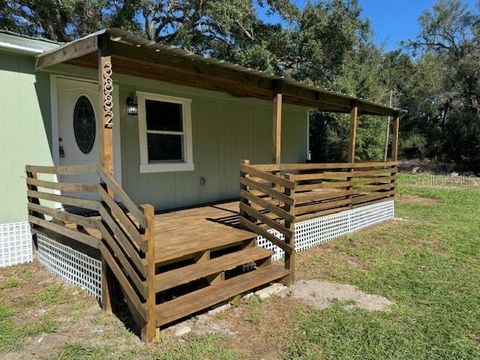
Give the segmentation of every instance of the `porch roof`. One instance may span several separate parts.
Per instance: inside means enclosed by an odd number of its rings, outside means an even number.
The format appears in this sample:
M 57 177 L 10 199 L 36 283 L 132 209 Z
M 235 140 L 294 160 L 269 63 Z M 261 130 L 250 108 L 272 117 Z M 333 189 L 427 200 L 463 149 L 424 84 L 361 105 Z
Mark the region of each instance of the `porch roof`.
M 278 76 L 216 59 L 200 56 L 179 48 L 156 43 L 121 29 L 113 28 L 99 31 L 38 56 L 36 67 L 38 71 L 62 63 L 86 67 L 98 68 L 98 50 L 102 46 L 102 53 L 109 52 L 114 72 L 169 82 L 204 89 L 223 92 L 239 97 L 249 97 L 270 100 L 280 91 L 283 95 L 283 101 L 287 103 L 312 107 L 321 111 L 349 113 L 353 106 L 357 106 L 359 114 L 398 116 L 400 110 L 369 101 L 307 85 L 289 78 Z

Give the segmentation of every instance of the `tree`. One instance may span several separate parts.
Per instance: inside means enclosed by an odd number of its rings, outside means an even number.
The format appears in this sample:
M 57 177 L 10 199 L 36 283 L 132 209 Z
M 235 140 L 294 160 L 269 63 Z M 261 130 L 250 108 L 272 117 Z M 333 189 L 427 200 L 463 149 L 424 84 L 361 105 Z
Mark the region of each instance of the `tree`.
M 63 42 L 69 41 L 87 35 L 93 31 L 98 30 L 102 25 L 102 10 L 106 5 L 106 1 L 98 0 L 51 0 L 47 1 L 41 0 L 0 0 L 0 27 L 5 27 L 10 30 L 29 35 L 36 36 L 41 36 L 53 40 Z
M 469 10 L 461 0 L 441 0 L 419 18 L 422 29 L 417 39 L 405 43 L 412 52 L 415 70 L 402 95 L 400 105 L 409 111 L 402 128 L 405 135 L 402 143 L 412 145 L 407 136 L 424 137 L 429 144 L 422 155 L 445 160 L 453 160 L 457 162 L 474 162 L 480 159 L 480 69 L 478 65 L 480 61 L 480 15 Z M 405 155 L 410 155 L 411 149 L 405 148 Z

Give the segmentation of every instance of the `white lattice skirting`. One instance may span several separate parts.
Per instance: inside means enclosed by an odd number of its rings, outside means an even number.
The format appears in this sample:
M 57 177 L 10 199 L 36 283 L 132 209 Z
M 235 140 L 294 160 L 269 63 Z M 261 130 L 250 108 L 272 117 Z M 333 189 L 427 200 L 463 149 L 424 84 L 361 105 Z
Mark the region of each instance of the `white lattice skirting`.
M 38 256 L 39 262 L 49 270 L 65 279 L 69 282 L 84 289 L 89 294 L 101 301 L 102 294 L 101 281 L 102 270 L 101 269 L 101 261 L 98 260 L 51 239 L 40 233 L 37 235 L 38 249 Z
M 4 267 L 24 263 L 32 262 L 32 239 L 29 222 L 17 222 L 13 223 L 0 224 L 0 267 Z
M 340 236 L 354 232 L 381 222 L 394 218 L 394 201 L 390 200 L 361 207 L 301 222 L 295 224 L 295 249 L 297 252 L 305 250 Z M 271 259 L 276 260 L 283 258 L 284 254 L 283 250 L 269 242 L 264 238 L 258 235 L 257 240 L 257 245 L 271 250 L 275 253 Z M 269 231 L 278 237 L 284 239 L 283 235 L 274 229 Z

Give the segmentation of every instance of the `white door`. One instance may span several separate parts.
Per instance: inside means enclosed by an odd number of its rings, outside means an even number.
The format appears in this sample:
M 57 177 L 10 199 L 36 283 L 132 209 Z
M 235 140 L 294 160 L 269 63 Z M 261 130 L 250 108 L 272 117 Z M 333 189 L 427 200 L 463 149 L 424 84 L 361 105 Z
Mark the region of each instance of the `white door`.
M 100 155 L 99 142 L 99 134 L 101 130 L 99 119 L 99 113 L 98 86 L 96 83 L 58 78 L 57 83 L 58 125 L 59 165 L 75 165 L 98 164 Z M 99 180 L 94 176 L 74 175 L 76 176 L 63 176 L 58 180 L 72 182 L 95 182 Z M 72 196 L 93 199 L 97 197 L 92 194 L 84 193 L 80 194 L 67 194 Z

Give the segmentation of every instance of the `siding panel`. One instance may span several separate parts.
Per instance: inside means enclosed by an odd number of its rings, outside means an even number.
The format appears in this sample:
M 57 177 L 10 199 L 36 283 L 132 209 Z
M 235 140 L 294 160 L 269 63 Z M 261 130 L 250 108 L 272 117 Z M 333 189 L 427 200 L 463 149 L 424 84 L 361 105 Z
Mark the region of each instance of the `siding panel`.
M 24 167 L 26 163 L 33 163 L 47 165 L 52 165 L 52 158 L 50 148 L 51 125 L 49 76 L 45 74 L 35 74 L 33 57 L 4 52 L 0 52 L 0 142 L 1 146 L 0 159 L 0 211 L 0 223 L 27 221 L 27 217 Z

